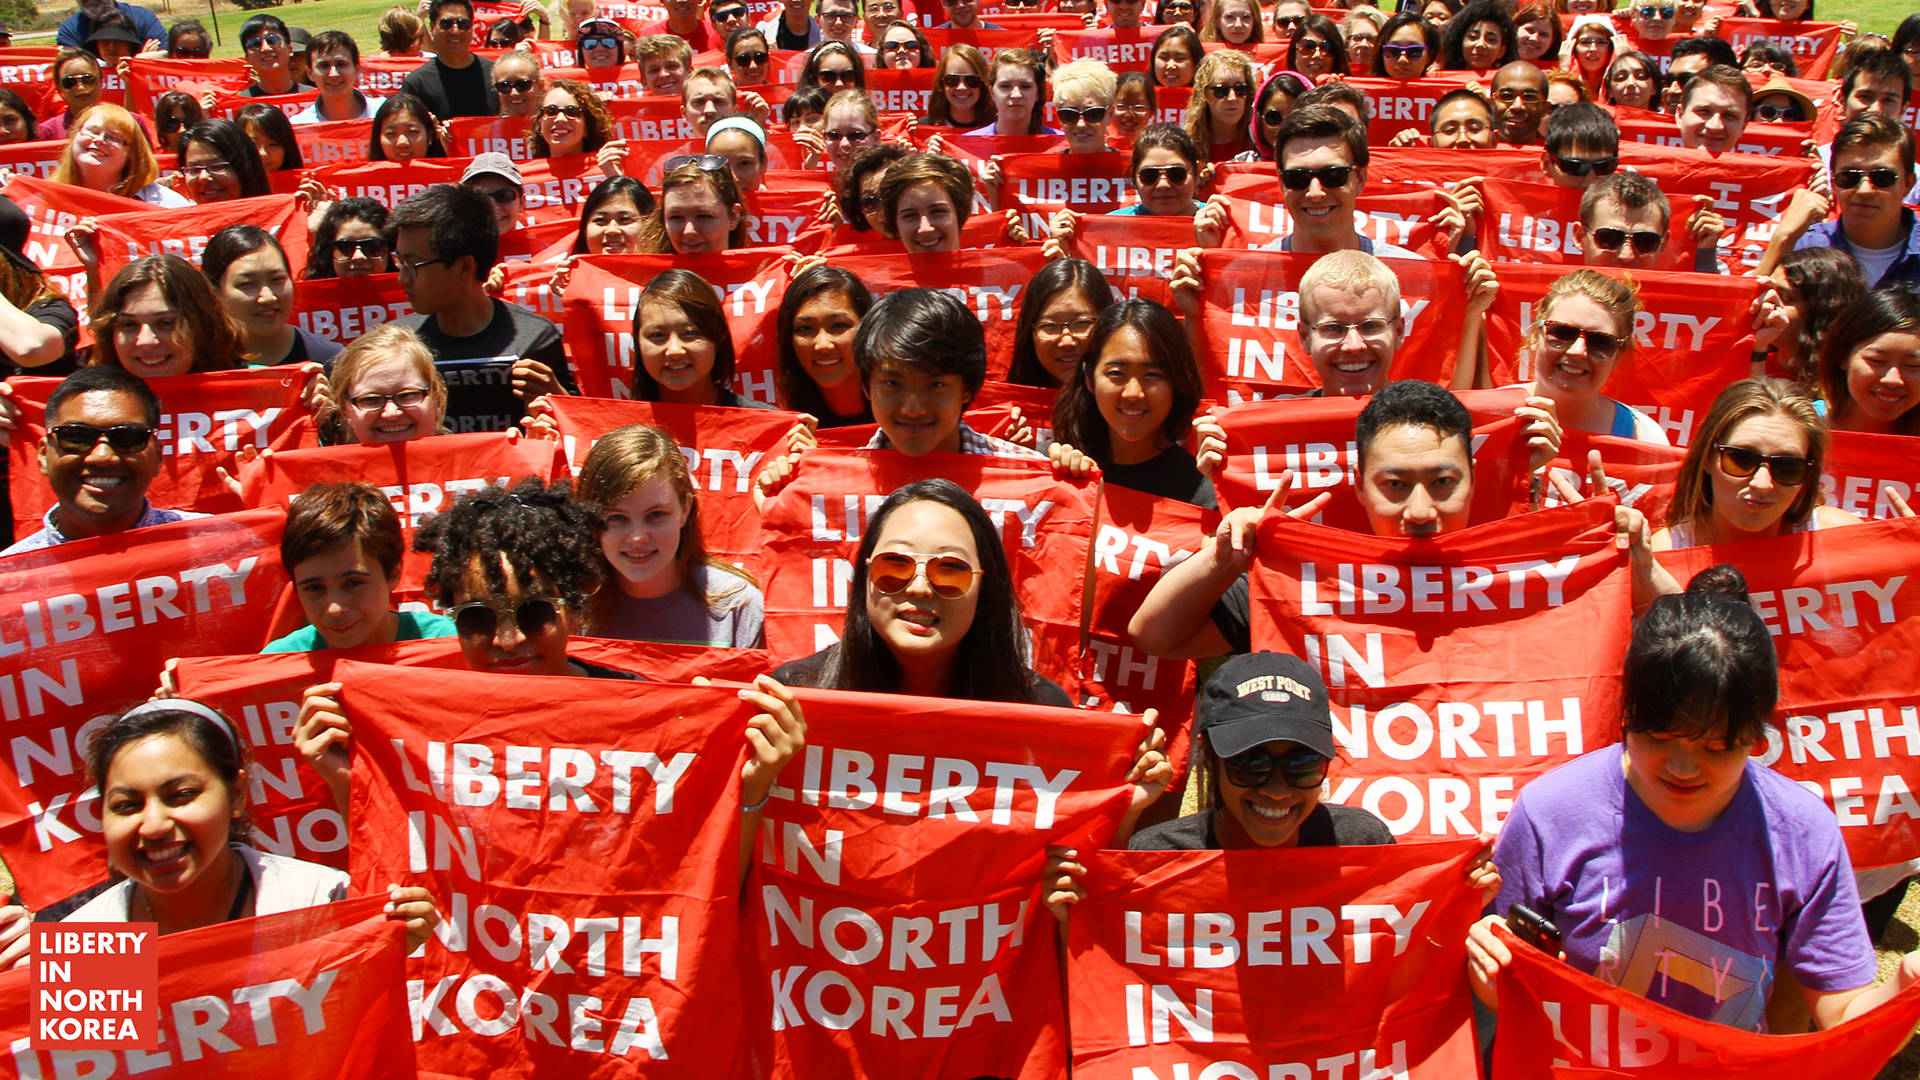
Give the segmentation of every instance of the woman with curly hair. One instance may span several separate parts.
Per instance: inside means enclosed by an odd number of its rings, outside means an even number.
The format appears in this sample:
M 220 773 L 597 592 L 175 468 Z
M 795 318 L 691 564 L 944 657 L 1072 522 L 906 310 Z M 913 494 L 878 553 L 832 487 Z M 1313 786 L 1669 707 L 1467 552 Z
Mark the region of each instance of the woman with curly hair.
M 1248 117 L 1256 86 L 1252 64 L 1247 55 L 1231 49 L 1222 49 L 1207 55 L 1200 64 L 1183 124 L 1209 162 L 1225 162 L 1253 148 L 1248 131 Z
M 338 199 L 327 206 L 312 234 L 304 276 L 308 280 L 369 275 L 394 271 L 389 243 L 385 233 L 388 211 L 379 201 L 359 196 Z
M 625 157 L 626 140 L 615 138 L 614 121 L 604 101 L 587 84 L 574 80 L 561 79 L 550 83 L 532 124 L 529 142 L 531 156 L 536 159 L 558 157 L 581 153 L 595 154 L 602 172 L 609 177 L 622 175 L 621 165 Z

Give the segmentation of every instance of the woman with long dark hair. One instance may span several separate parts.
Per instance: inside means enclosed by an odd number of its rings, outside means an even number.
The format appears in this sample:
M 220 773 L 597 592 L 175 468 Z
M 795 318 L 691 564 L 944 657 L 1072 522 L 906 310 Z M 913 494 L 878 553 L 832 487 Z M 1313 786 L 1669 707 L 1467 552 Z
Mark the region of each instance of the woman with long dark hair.
M 1019 385 L 1058 388 L 1075 378 L 1100 314 L 1114 303 L 1112 287 L 1097 266 L 1085 260 L 1067 258 L 1052 260 L 1034 275 L 1023 295 L 1016 326 L 1014 346 L 1007 381 Z
M 822 429 L 874 422 L 854 358 L 853 341 L 860 322 L 874 301 L 860 278 L 842 268 L 820 265 L 805 270 L 788 283 L 777 318 L 778 359 L 775 370 L 776 391 L 784 408 L 814 416 Z
M 1210 508 L 1216 505 L 1211 481 L 1198 470 L 1193 456 L 1181 443 L 1191 428 L 1203 394 L 1203 380 L 1189 338 L 1174 313 L 1153 300 L 1133 298 L 1109 305 L 1097 320 L 1074 377 L 1064 382 L 1052 418 L 1054 446 L 1081 450 L 1102 467 L 1106 482 Z

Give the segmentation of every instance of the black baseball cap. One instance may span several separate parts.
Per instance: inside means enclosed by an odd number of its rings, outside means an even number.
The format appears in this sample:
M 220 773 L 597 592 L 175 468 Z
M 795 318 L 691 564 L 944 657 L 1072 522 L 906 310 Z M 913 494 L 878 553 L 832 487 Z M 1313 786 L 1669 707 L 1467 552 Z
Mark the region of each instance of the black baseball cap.
M 39 272 L 39 268 L 25 257 L 24 251 L 31 229 L 30 217 L 9 197 L 0 194 L 0 255 L 23 268 Z
M 1206 684 L 1196 711 L 1196 726 L 1217 758 L 1230 758 L 1269 741 L 1293 741 L 1330 759 L 1337 757 L 1326 687 L 1319 673 L 1298 657 L 1274 652 L 1257 652 L 1234 657 L 1220 666 Z

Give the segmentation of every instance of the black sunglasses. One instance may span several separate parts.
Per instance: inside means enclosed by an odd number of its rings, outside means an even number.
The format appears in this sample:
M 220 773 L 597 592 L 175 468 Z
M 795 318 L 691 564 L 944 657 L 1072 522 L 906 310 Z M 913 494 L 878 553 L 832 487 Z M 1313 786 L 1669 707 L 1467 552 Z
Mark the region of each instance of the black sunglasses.
M 581 39 L 580 46 L 584 49 L 589 48 L 612 49 L 618 48 L 621 43 L 619 38 L 610 36 L 595 36 Z
M 1423 58 L 1427 54 L 1428 48 L 1424 45 L 1386 45 L 1381 47 L 1381 51 L 1390 57 L 1405 61 L 1416 61 Z
M 351 258 L 357 255 L 370 258 L 382 258 L 389 252 L 388 241 L 382 237 L 365 237 L 363 238 L 337 238 L 329 242 L 329 247 L 334 254 L 343 258 Z
M 1605 176 L 1612 174 L 1617 168 L 1619 160 L 1617 156 L 1606 157 L 1589 160 L 1563 157 L 1557 154 L 1549 154 L 1560 169 L 1572 176 L 1583 177 L 1588 175 Z
M 1869 181 L 1874 188 L 1881 190 L 1894 189 L 1900 178 L 1899 174 L 1894 168 L 1882 166 L 1869 169 L 1850 168 L 1838 170 L 1834 173 L 1834 182 L 1837 187 L 1847 190 L 1852 190 L 1860 186 L 1863 181 Z
M 973 74 L 943 74 L 942 79 L 942 84 L 949 89 L 965 88 L 970 89 L 981 89 L 984 85 L 983 79 Z
M 1575 342 L 1584 338 L 1586 342 L 1588 355 L 1599 360 L 1609 359 L 1617 353 L 1622 343 L 1622 338 L 1616 335 L 1547 320 L 1544 325 L 1544 337 L 1546 342 L 1555 349 L 1563 351 L 1572 347 Z
M 103 438 L 115 453 L 128 454 L 144 451 L 149 445 L 155 432 L 154 428 L 139 424 L 120 424 L 104 427 L 76 422 L 57 425 L 49 430 L 55 445 L 63 453 L 73 455 L 89 454 Z
M 1163 178 L 1171 185 L 1178 186 L 1186 183 L 1191 174 L 1187 166 L 1168 166 L 1166 167 L 1143 167 L 1136 175 L 1137 183 L 1143 187 L 1153 187 L 1158 185 Z
M 437 20 L 438 27 L 443 30 L 467 31 L 472 28 L 473 22 L 472 18 L 465 18 L 449 16 L 444 16 Z
M 1636 9 L 1637 13 L 1642 19 L 1653 19 L 1657 16 L 1662 19 L 1670 19 L 1676 16 L 1676 8 L 1671 6 L 1665 7 L 1643 6 Z
M 277 33 L 268 33 L 263 35 L 256 36 L 243 42 L 243 48 L 250 51 L 254 51 L 266 48 L 276 48 L 286 44 L 288 40 Z
M 729 163 L 724 156 L 709 153 L 676 155 L 668 158 L 662 163 L 662 176 L 682 166 L 692 164 L 703 170 L 710 172 L 724 172 L 730 169 Z
M 834 70 L 816 70 L 814 78 L 816 85 L 850 86 L 856 84 L 856 75 L 852 69 L 838 69 Z
M 736 54 L 733 59 L 733 63 L 738 66 L 749 67 L 765 64 L 770 59 L 770 53 L 766 51 L 747 51 Z
M 93 85 L 99 81 L 97 76 L 81 74 L 63 76 L 60 82 L 62 88 L 70 90 Z
M 466 638 L 494 638 L 503 618 L 512 621 L 524 637 L 532 638 L 543 636 L 553 630 L 559 621 L 560 600 L 536 597 L 523 600 L 510 611 L 500 609 L 487 602 L 475 602 L 456 606 L 451 611 L 458 636 Z
M 1086 123 L 1096 125 L 1104 122 L 1108 110 L 1104 107 L 1095 107 L 1080 109 L 1065 107 L 1057 107 L 1056 112 L 1061 122 L 1065 125 L 1074 125 L 1084 119 Z
M 743 19 L 748 17 L 748 10 L 744 7 L 730 7 L 722 9 L 714 9 L 711 13 L 711 20 L 716 23 L 722 23 L 737 19 Z
M 540 108 L 540 116 L 551 118 L 564 115 L 570 118 L 579 118 L 585 115 L 585 109 L 578 105 L 568 105 L 546 104 Z
M 1287 112 L 1279 108 L 1269 108 L 1261 111 L 1261 121 L 1265 126 L 1276 127 L 1286 120 Z
M 1251 83 L 1218 84 L 1207 86 L 1207 93 L 1216 100 L 1224 100 L 1230 97 L 1249 98 L 1252 94 L 1254 89 Z
M 1276 771 L 1293 788 L 1307 791 L 1323 784 L 1330 760 L 1312 749 L 1301 748 L 1278 756 L 1261 746 L 1253 748 L 1222 760 L 1224 778 L 1237 787 L 1256 789 L 1265 787 Z
M 1752 477 L 1762 465 L 1766 466 L 1773 481 L 1784 486 L 1798 486 L 1807 479 L 1812 463 L 1808 458 L 1792 455 L 1764 455 L 1752 449 L 1716 443 L 1719 467 L 1730 476 L 1743 479 Z
M 1770 103 L 1764 103 L 1754 107 L 1754 118 L 1764 122 L 1797 122 L 1803 120 L 1797 103 L 1781 106 Z
M 1344 188 L 1349 181 L 1353 166 L 1327 166 L 1316 168 L 1284 168 L 1280 170 L 1281 180 L 1286 188 L 1298 191 L 1307 190 L 1316 178 L 1327 189 Z
M 1638 230 L 1630 232 L 1621 228 L 1603 227 L 1592 230 L 1592 234 L 1599 248 L 1608 251 L 1618 251 L 1622 245 L 1630 240 L 1633 248 L 1637 253 L 1643 255 L 1650 254 L 1659 249 L 1664 242 L 1664 235 L 1650 230 Z
M 497 94 L 504 95 L 508 93 L 528 93 L 533 87 L 536 81 L 530 78 L 522 77 L 513 79 L 504 79 L 493 83 L 493 88 Z

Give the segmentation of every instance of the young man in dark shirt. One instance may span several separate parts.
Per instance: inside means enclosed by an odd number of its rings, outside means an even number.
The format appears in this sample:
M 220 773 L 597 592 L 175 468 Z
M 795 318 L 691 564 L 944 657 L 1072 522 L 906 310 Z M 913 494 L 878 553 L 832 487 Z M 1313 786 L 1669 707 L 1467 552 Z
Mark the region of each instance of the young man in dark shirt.
M 491 84 L 491 60 L 473 55 L 471 45 L 473 14 L 469 0 L 434 0 L 429 10 L 426 45 L 437 54 L 406 77 L 400 89 L 421 98 L 436 117 L 442 120 L 465 116 L 493 116 L 499 112 L 498 97 Z
M 447 425 L 456 432 L 506 430 L 524 413 L 526 402 L 539 395 L 579 393 L 562 350 L 560 334 L 551 321 L 533 311 L 489 296 L 484 284 L 498 256 L 498 235 L 491 201 L 473 188 L 439 183 L 401 202 L 390 217 L 400 283 L 416 314 L 395 321 L 416 331 L 435 357 L 436 365 L 448 385 Z

